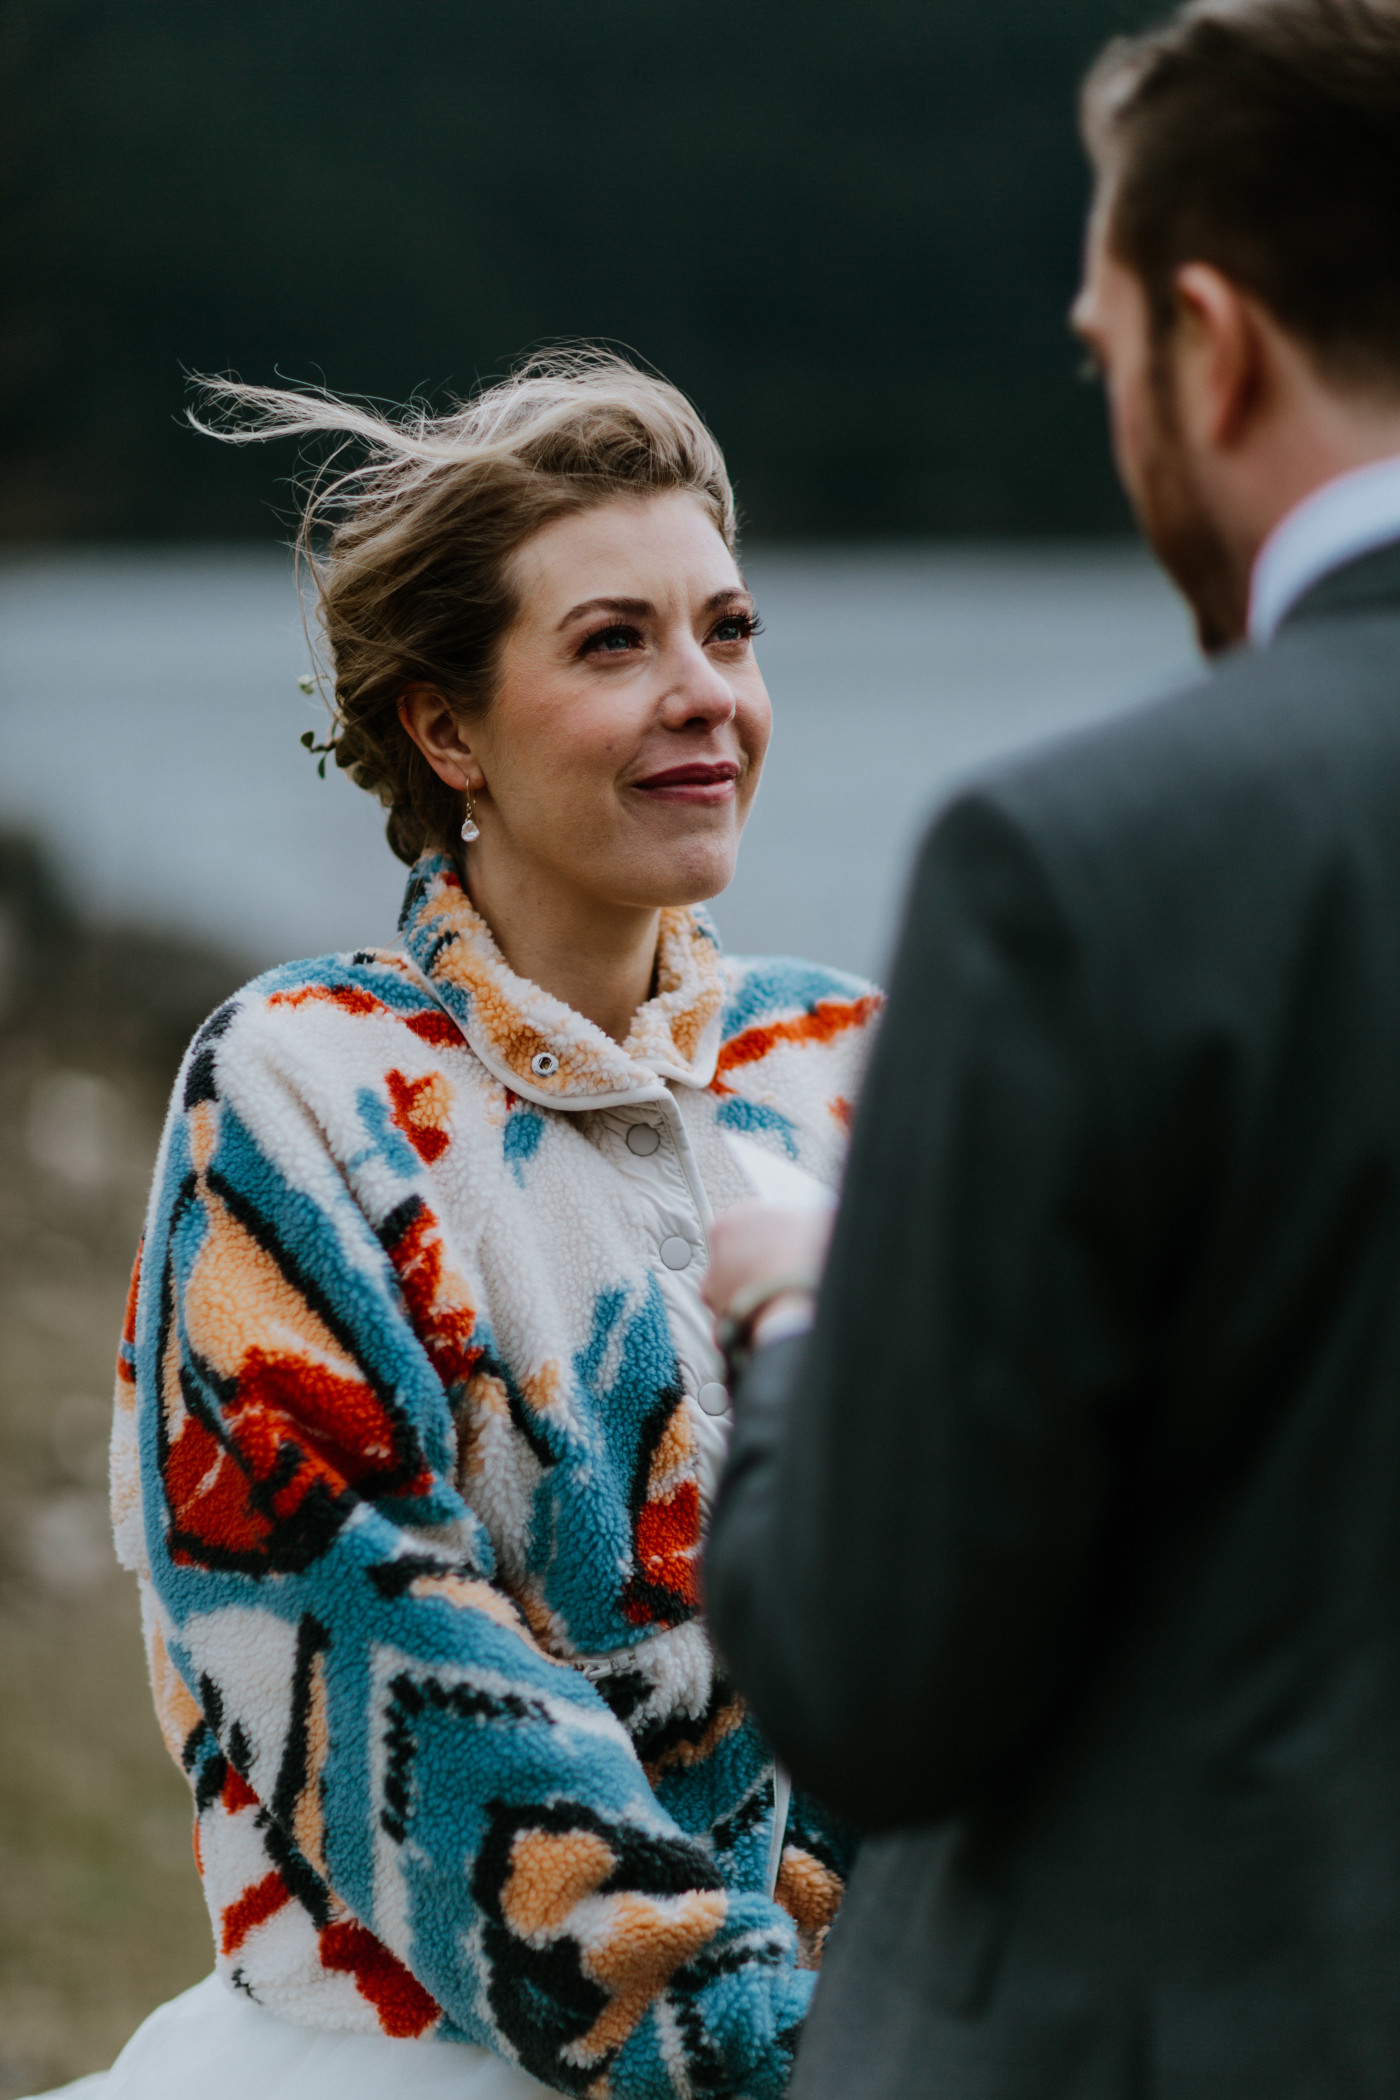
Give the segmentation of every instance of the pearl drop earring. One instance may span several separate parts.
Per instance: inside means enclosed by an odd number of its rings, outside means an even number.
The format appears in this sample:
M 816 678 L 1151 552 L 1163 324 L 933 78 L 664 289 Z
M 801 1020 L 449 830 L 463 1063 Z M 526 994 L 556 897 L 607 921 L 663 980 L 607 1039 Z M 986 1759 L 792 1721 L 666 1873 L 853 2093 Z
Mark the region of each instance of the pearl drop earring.
M 466 844 L 476 843 L 480 836 L 479 828 L 475 820 L 473 800 L 469 787 L 465 790 L 466 802 L 466 811 L 464 820 L 461 826 L 461 837 Z

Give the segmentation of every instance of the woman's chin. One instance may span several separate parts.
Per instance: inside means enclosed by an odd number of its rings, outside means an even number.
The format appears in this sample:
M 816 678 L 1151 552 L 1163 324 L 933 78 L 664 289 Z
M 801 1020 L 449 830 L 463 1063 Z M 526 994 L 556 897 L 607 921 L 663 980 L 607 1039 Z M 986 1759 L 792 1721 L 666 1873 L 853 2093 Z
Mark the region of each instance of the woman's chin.
M 673 842 L 666 852 L 648 856 L 644 865 L 634 865 L 619 888 L 635 903 L 650 908 L 678 907 L 703 902 L 724 892 L 734 876 L 738 842 L 732 839 L 691 839 Z

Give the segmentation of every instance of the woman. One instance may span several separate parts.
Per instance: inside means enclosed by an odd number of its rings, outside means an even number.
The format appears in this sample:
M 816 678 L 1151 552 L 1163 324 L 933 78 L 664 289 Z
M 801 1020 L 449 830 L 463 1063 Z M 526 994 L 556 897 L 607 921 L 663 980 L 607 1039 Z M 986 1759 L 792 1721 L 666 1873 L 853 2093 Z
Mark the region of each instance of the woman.
M 149 2022 L 97 2089 L 118 2096 L 517 2094 L 780 2094 L 850 1855 L 846 1835 L 800 1794 L 780 1818 L 771 1756 L 713 1658 L 696 1583 L 703 1517 L 727 1432 L 723 1371 L 699 1294 L 711 1218 L 786 1172 L 831 1185 L 877 1001 L 865 986 L 805 964 L 725 960 L 698 902 L 727 885 L 771 728 L 722 455 L 675 390 L 607 355 L 538 360 L 451 416 L 388 421 L 332 400 L 228 385 L 213 392 L 243 420 L 225 436 L 328 432 L 361 441 L 364 464 L 311 500 L 304 532 L 334 685 L 334 758 L 387 806 L 390 845 L 412 867 L 397 946 L 276 968 L 215 1013 L 186 1056 L 162 1147 L 122 1353 L 113 1473 L 119 1549 L 141 1580 L 153 1685 L 167 1744 L 191 1782 L 218 1973 Z

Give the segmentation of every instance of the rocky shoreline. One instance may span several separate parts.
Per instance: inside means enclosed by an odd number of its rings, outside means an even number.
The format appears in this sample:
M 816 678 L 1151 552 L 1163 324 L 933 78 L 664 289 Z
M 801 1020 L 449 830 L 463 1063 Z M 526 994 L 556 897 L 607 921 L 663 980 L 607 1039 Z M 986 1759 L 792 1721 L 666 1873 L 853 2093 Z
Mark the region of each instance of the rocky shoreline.
M 190 1849 L 188 1796 L 159 1739 L 146 1690 L 134 1587 L 111 1553 L 105 1483 L 112 1363 L 165 1098 L 184 1045 L 203 1017 L 248 973 L 236 959 L 195 943 L 135 928 L 84 925 L 33 840 L 0 832 L 0 1685 L 0 2100 L 34 2091 L 106 2064 L 152 2006 L 209 1970 L 208 1929 Z

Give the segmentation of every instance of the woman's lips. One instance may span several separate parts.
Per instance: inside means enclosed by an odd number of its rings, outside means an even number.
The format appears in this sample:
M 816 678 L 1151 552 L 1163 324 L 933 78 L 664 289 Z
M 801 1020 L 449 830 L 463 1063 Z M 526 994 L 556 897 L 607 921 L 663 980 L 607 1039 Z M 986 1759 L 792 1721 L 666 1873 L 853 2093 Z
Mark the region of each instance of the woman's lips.
M 657 800 L 705 805 L 720 805 L 733 799 L 739 768 L 733 761 L 711 763 L 693 762 L 667 769 L 633 783 L 638 790 Z

